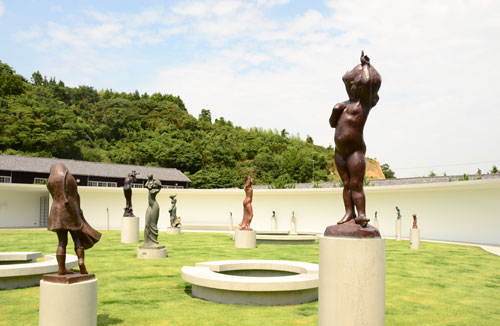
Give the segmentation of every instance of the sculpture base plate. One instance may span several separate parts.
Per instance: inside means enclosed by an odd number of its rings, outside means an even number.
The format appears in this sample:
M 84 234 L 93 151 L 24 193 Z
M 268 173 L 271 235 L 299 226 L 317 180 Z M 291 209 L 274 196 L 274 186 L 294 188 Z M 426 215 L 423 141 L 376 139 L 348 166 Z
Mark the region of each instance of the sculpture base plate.
M 371 225 L 368 224 L 366 227 L 362 227 L 362 226 L 355 223 L 354 218 L 346 223 L 333 225 L 329 226 L 325 229 L 324 236 L 346 237 L 355 238 L 381 238 L 379 230 Z
M 137 257 L 139 259 L 159 259 L 166 258 L 167 256 L 167 251 L 165 247 L 166 246 L 140 246 L 139 248 L 138 246 Z
M 43 276 L 42 280 L 47 282 L 65 284 L 72 284 L 90 280 L 95 279 L 95 274 L 85 274 L 76 273 L 72 274 L 66 274 L 62 275 L 56 274 L 47 274 Z

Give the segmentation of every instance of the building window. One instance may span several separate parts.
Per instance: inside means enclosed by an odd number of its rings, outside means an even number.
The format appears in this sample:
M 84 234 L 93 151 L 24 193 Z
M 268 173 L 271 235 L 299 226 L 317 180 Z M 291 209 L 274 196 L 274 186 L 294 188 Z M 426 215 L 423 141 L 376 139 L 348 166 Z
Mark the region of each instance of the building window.
M 173 185 L 164 185 L 161 187 L 171 189 L 184 189 L 184 187 L 183 186 Z
M 9 176 L 0 176 L 0 183 L 12 183 L 12 178 Z
M 117 187 L 117 183 L 115 182 L 97 181 L 88 181 L 88 186 L 99 187 Z
M 144 188 L 144 185 L 139 183 L 132 183 L 131 186 L 131 188 Z
M 34 184 L 47 184 L 48 180 L 47 178 L 34 178 Z

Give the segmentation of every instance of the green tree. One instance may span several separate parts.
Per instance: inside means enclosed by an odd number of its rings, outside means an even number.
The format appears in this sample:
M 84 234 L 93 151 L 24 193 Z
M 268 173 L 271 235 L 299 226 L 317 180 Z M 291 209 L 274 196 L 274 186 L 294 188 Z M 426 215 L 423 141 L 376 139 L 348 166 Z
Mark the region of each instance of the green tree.
M 386 179 L 390 179 L 395 178 L 395 172 L 390 168 L 389 164 L 385 163 L 381 165 L 381 167 L 382 171 Z

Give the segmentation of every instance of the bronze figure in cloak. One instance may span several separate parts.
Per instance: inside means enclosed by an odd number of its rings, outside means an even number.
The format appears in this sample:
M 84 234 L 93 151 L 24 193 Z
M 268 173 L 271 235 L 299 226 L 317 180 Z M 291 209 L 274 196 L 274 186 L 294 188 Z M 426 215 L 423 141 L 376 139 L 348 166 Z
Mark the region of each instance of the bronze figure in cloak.
M 145 221 L 144 238 L 144 245 L 141 247 L 159 247 L 158 236 L 158 228 L 157 224 L 159 219 L 159 214 L 160 208 L 158 203 L 155 198 L 162 188 L 161 180 L 157 179 L 153 179 L 153 175 L 149 174 L 145 186 L 148 190 L 148 207 L 146 211 Z
M 71 235 L 75 246 L 75 251 L 77 255 L 79 268 L 81 274 L 88 274 L 84 262 L 84 250 L 90 248 L 100 240 L 101 234 L 90 226 L 85 219 L 82 211 L 80 207 L 80 198 L 77 189 L 77 183 L 65 165 L 61 164 L 53 164 L 50 169 L 50 174 L 48 180 L 47 187 L 52 197 L 53 201 L 48 222 L 48 230 L 56 232 L 59 240 L 56 255 L 59 269 L 58 275 L 72 274 L 73 272 L 65 268 L 66 249 L 68 241 L 68 230 Z
M 125 207 L 123 216 L 128 217 L 135 217 L 132 207 L 132 183 L 136 182 L 136 178 L 137 172 L 135 171 L 131 171 L 125 179 L 123 188 L 124 194 L 126 201 L 126 207 Z

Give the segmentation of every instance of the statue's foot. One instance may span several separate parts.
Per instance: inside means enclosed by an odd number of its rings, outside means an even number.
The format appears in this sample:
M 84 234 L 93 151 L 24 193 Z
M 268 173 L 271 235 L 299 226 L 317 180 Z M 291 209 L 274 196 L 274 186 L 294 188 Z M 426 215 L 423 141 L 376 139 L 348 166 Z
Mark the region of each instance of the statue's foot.
M 58 272 L 58 276 L 59 275 L 74 274 L 74 272 L 70 270 L 66 269 L 62 269 L 64 270 L 59 270 Z
M 339 224 L 343 224 L 353 219 L 354 217 L 354 216 L 347 214 L 341 219 L 341 220 L 336 223 Z
M 370 219 L 366 218 L 366 216 L 364 216 L 360 215 L 354 219 L 356 224 L 363 226 L 361 227 L 365 227 L 367 226 Z
M 83 264 L 80 265 L 79 263 L 80 274 L 88 274 L 88 270 L 87 272 L 85 265 Z
M 245 227 L 241 227 L 240 230 L 245 231 L 253 231 L 253 229 L 247 226 Z

